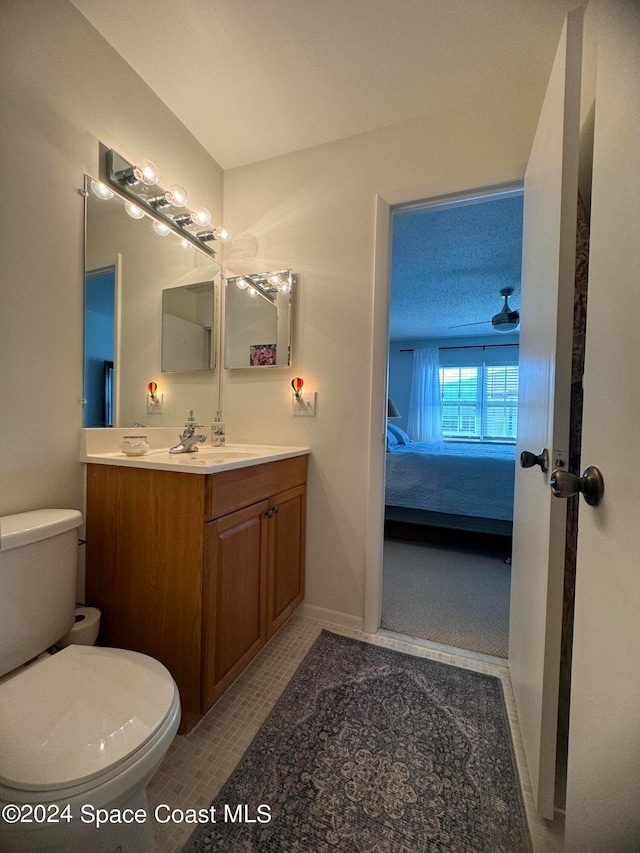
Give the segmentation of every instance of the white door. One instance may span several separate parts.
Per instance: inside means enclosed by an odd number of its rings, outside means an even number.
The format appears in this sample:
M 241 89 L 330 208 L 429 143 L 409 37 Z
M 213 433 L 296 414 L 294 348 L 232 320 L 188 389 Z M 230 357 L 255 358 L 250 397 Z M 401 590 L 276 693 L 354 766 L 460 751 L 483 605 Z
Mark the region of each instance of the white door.
M 522 451 L 538 454 L 547 447 L 552 468 L 566 462 L 568 449 L 578 177 L 582 27 L 582 9 L 576 9 L 568 15 L 559 44 L 525 175 L 520 353 L 520 395 L 518 411 L 517 459 Z M 553 497 L 547 482 L 550 476 L 538 467 L 524 468 L 516 467 L 509 654 L 509 665 L 526 758 L 537 810 L 543 817 L 553 818 L 566 515 L 567 503 Z
M 638 474 L 640 466 L 640 4 L 626 0 L 611 0 L 601 5 L 598 26 L 598 48 L 584 395 L 582 465 L 596 465 L 604 475 L 605 495 L 599 507 L 588 507 L 581 498 L 577 560 L 565 843 L 567 853 L 636 853 L 640 848 L 640 492 Z

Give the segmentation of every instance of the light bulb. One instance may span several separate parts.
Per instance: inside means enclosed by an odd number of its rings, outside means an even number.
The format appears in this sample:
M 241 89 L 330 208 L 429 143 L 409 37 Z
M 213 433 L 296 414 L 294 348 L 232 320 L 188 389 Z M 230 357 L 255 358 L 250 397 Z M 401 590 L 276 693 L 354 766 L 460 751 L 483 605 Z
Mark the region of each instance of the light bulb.
M 281 282 L 278 286 L 278 291 L 284 294 L 290 292 L 290 286 L 288 282 Z
M 131 218 L 136 219 L 142 219 L 145 215 L 144 211 L 135 205 L 130 202 L 125 202 L 125 208 L 126 212 Z
M 272 273 L 267 277 L 267 281 L 271 284 L 275 286 L 275 285 L 279 285 L 281 281 L 280 275 L 276 274 L 277 273 Z
M 93 192 L 97 197 L 101 199 L 106 200 L 113 198 L 114 194 L 104 183 L 91 179 L 91 188 Z
M 214 230 L 214 236 L 216 240 L 223 242 L 228 242 L 231 238 L 231 234 L 228 230 L 224 225 L 218 225 Z
M 211 222 L 211 215 L 209 211 L 206 207 L 201 207 L 195 209 L 191 214 L 191 223 L 199 227 L 203 227 L 208 226 Z
M 178 184 L 172 184 L 165 194 L 166 201 L 170 204 L 176 207 L 184 207 L 188 201 L 188 195 L 186 189 L 182 186 Z
M 248 291 L 249 296 L 254 297 L 258 296 L 257 295 L 257 290 L 254 288 L 249 286 Z
M 171 229 L 164 223 L 153 220 L 153 228 L 156 233 L 160 236 L 165 236 L 169 234 Z
M 249 286 L 247 280 L 241 277 L 236 280 L 236 285 L 239 289 L 243 290 L 247 288 Z
M 150 186 L 158 183 L 159 179 L 159 171 L 156 165 L 151 160 L 144 160 L 133 167 L 133 173 L 136 179 Z

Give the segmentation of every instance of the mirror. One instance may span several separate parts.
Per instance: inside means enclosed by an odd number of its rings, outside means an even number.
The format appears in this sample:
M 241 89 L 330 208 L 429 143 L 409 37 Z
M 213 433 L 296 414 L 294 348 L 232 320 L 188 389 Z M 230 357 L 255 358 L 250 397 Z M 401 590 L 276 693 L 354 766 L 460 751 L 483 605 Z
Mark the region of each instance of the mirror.
M 162 357 L 161 368 L 162 372 L 170 372 L 207 370 L 215 367 L 215 351 L 213 337 L 215 290 L 213 282 L 202 282 L 194 284 L 164 289 L 162 293 Z
M 227 278 L 225 294 L 225 368 L 230 369 L 288 367 L 291 361 L 292 307 L 293 293 L 298 281 L 290 269 Z
M 86 175 L 85 180 L 85 401 L 84 426 L 170 426 L 184 423 L 186 410 L 193 409 L 199 424 L 213 422 L 218 408 L 218 373 L 215 356 L 218 328 L 217 321 L 222 269 L 212 255 L 190 244 L 183 248 L 179 238 L 172 233 L 162 236 L 157 232 L 150 217 L 133 218 L 125 212 L 125 199 Z M 164 290 L 176 294 L 167 298 L 174 316 L 199 325 L 203 348 L 206 354 L 198 366 L 191 362 L 171 366 L 162 351 L 163 332 Z M 156 381 L 162 406 L 147 406 L 147 383 Z M 179 308 L 179 292 L 190 306 Z

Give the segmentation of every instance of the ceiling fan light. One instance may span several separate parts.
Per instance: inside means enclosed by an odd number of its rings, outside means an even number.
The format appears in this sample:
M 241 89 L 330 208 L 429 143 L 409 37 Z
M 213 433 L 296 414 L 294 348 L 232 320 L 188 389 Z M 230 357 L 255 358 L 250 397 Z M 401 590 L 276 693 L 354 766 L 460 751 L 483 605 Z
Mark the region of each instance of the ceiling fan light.
M 518 327 L 519 323 L 519 319 L 515 321 L 509 319 L 503 322 L 492 322 L 493 327 L 497 332 L 501 332 L 503 333 L 513 331 Z

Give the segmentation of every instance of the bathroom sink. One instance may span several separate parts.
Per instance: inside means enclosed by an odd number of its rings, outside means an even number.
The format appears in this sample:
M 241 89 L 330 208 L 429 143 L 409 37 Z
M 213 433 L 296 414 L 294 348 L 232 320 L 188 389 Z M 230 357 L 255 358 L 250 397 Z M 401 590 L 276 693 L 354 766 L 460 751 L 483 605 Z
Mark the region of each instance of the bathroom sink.
M 294 447 L 238 444 L 218 447 L 207 445 L 199 445 L 196 452 L 171 454 L 168 447 L 152 449 L 143 455 L 127 457 L 124 453 L 105 448 L 103 452 L 92 452 L 88 449 L 82 449 L 81 461 L 90 463 L 105 464 L 198 474 L 202 475 L 274 461 L 309 453 L 309 447 Z
M 175 461 L 196 462 L 199 458 L 206 459 L 206 464 L 213 464 L 255 458 L 262 455 L 260 452 L 219 448 L 199 448 L 195 453 L 175 454 L 170 454 Z

